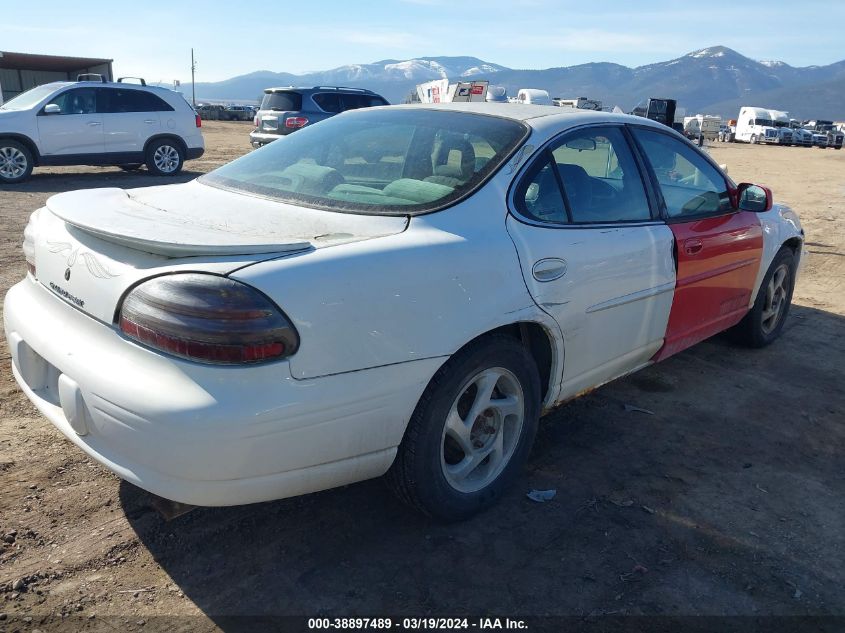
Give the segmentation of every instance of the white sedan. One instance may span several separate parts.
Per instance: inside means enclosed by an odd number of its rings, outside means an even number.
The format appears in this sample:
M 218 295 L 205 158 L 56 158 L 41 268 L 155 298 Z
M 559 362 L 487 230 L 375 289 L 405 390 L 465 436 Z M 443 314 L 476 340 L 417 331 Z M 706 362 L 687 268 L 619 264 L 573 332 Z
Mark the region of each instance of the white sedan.
M 643 118 L 555 107 L 476 103 L 386 107 L 344 113 L 243 157 L 187 184 L 130 190 L 102 189 L 58 194 L 33 214 L 23 241 L 29 274 L 6 294 L 4 317 L 15 377 L 23 391 L 67 438 L 117 475 L 160 496 L 195 505 L 233 505 L 290 497 L 386 474 L 402 498 L 428 514 L 445 520 L 466 517 L 492 503 L 527 460 L 541 414 L 591 388 L 654 363 L 730 327 L 749 346 L 765 346 L 781 333 L 805 242 L 798 217 L 761 186 L 733 183 L 710 159 L 672 130 Z

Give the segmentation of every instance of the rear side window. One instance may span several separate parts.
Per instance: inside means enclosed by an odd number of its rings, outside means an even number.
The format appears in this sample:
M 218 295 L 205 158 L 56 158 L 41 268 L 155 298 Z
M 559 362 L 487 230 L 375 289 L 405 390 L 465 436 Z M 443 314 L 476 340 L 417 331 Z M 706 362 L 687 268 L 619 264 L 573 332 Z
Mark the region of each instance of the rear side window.
M 324 112 L 337 113 L 341 111 L 341 105 L 339 95 L 336 93 L 319 93 L 312 96 L 314 101 Z
M 668 216 L 672 218 L 710 214 L 719 214 L 733 211 L 727 184 L 721 173 L 693 148 L 679 140 L 666 134 L 634 126 L 632 130 L 655 174 L 665 202 Z
M 264 95 L 260 108 L 261 110 L 282 111 L 300 111 L 302 108 L 302 94 L 295 92 L 271 92 Z
M 102 113 L 121 113 L 144 112 L 173 111 L 172 107 L 159 97 L 143 90 L 102 88 L 98 90 L 98 111 Z
M 342 106 L 342 110 L 348 110 L 376 106 L 387 105 L 387 102 L 381 97 L 375 95 L 359 94 L 353 94 L 341 94 Z
M 548 154 L 545 159 L 536 161 L 531 167 L 516 192 L 515 197 L 516 204 L 523 215 L 544 222 L 563 224 L 568 223 L 568 218 L 565 205 L 558 182 L 554 164 Z

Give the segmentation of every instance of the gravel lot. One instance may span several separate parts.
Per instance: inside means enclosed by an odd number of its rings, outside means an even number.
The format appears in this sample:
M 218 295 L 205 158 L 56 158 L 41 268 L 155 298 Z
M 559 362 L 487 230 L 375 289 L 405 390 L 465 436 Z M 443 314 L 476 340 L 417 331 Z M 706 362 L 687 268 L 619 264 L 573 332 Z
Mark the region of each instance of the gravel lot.
M 710 151 L 735 178 L 773 186 L 777 200 L 791 204 L 802 216 L 811 253 L 781 340 L 765 350 L 737 349 L 721 336 L 570 404 L 544 419 L 530 463 L 516 485 L 496 508 L 468 522 L 447 527 L 427 522 L 395 501 L 379 480 L 300 498 L 236 508 L 199 509 L 167 523 L 152 509 L 148 496 L 87 459 L 38 414 L 13 383 L 5 340 L 0 351 L 0 628 L 47 628 L 64 614 L 88 628 L 117 615 L 120 630 L 149 630 L 159 615 L 196 616 L 170 621 L 169 628 L 219 630 L 230 615 L 424 615 L 662 614 L 683 615 L 845 615 L 845 353 L 845 151 L 717 144 Z M 54 193 L 78 188 L 145 186 L 173 181 L 109 168 L 39 168 L 27 184 L 0 189 L 0 289 L 3 293 L 25 274 L 20 243 L 28 215 Z M 249 150 L 246 123 L 205 123 L 208 152 L 177 179 L 183 182 Z M 530 488 L 558 490 L 553 501 L 541 505 L 525 498 Z M 653 413 L 626 411 L 626 403 Z

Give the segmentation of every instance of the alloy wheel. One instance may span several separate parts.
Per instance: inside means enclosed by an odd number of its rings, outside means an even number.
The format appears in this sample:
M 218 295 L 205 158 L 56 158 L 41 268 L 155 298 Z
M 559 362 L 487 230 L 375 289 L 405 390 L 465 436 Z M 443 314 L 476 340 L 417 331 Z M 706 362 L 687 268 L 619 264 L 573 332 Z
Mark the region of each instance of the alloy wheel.
M 494 481 L 506 467 L 512 457 L 517 446 L 525 419 L 525 401 L 522 387 L 513 373 L 503 368 L 489 368 L 479 373 L 464 383 L 452 405 L 448 414 L 442 435 L 441 466 L 444 477 L 452 488 L 463 493 L 471 493 L 480 490 Z
M 164 173 L 170 173 L 176 170 L 180 162 L 179 153 L 177 149 L 169 145 L 162 145 L 155 149 L 153 156 L 153 160 L 157 168 Z
M 26 171 L 28 164 L 27 157 L 21 150 L 16 147 L 0 147 L 0 176 L 9 180 L 16 179 L 22 176 Z
M 790 269 L 788 265 L 784 263 L 779 266 L 774 272 L 767 286 L 761 317 L 761 330 L 767 335 L 773 331 L 777 326 L 786 307 L 789 287 L 788 285 L 790 273 Z

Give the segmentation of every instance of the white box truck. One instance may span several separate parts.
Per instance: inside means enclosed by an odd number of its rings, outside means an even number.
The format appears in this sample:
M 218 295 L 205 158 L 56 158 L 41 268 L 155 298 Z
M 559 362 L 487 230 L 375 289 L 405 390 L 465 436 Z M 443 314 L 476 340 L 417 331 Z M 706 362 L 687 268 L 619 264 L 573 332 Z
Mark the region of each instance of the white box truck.
M 721 116 L 697 114 L 697 115 L 683 118 L 684 135 L 691 139 L 697 139 L 701 134 L 706 139 L 711 141 L 716 140 L 719 134 L 721 123 Z

